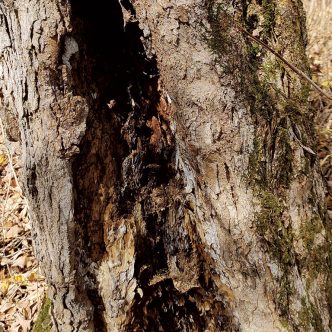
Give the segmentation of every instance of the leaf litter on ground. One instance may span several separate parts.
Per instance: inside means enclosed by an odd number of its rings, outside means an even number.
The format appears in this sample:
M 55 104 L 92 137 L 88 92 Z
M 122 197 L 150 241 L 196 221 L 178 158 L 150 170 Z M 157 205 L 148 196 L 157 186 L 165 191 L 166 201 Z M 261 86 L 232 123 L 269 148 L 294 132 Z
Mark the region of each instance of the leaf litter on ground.
M 9 143 L 6 139 L 3 131 L 1 129 L 0 134 L 0 249 L 0 331 L 17 332 L 26 332 L 30 331 L 37 317 L 45 296 L 46 286 L 44 279 L 39 270 L 38 264 L 33 252 L 31 232 L 31 221 L 29 217 L 29 209 L 27 201 L 23 194 L 16 175 L 19 174 L 21 168 L 19 148 L 18 144 Z

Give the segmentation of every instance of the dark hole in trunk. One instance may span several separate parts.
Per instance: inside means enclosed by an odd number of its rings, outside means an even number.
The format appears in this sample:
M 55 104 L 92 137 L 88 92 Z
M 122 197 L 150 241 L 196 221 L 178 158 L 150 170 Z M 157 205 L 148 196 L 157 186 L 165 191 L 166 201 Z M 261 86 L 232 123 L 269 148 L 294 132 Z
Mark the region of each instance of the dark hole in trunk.
M 147 58 L 141 40 L 142 34 L 137 22 L 129 23 L 125 26 L 119 1 L 97 1 L 92 4 L 85 1 L 71 0 L 73 29 L 72 35 L 79 44 L 79 54 L 71 63 L 75 90 L 74 93 L 85 97 L 90 102 L 90 110 L 87 121 L 87 129 L 80 146 L 80 152 L 73 164 L 74 187 L 76 191 L 75 204 L 75 230 L 76 242 L 72 244 L 76 249 L 75 263 L 78 273 L 89 277 L 88 297 L 96 309 L 94 320 L 95 328 L 99 331 L 105 330 L 102 314 L 103 302 L 97 290 L 97 281 L 92 273 L 87 272 L 91 263 L 99 263 L 106 253 L 104 232 L 106 228 L 104 214 L 107 205 L 111 200 L 117 208 L 116 216 L 125 216 L 131 213 L 133 204 L 144 187 L 147 193 L 162 183 L 166 185 L 172 174 L 169 166 L 172 160 L 173 147 L 167 147 L 156 152 L 150 144 L 152 131 L 146 124 L 153 116 L 160 118 L 156 109 L 160 96 L 158 89 L 159 74 L 155 58 Z M 145 238 L 137 238 L 137 261 L 141 264 L 149 263 L 154 271 L 167 263 L 157 262 L 163 255 L 163 242 L 153 243 L 145 240 L 152 234 L 147 234 Z M 160 227 L 160 222 L 156 221 L 151 213 L 142 217 L 154 227 Z M 151 262 L 145 258 L 147 249 L 156 253 L 156 258 Z M 129 1 L 124 1 L 123 6 L 134 15 L 133 7 Z M 111 188 L 115 194 L 111 198 L 108 194 Z M 141 196 L 142 204 L 149 198 Z M 148 165 L 158 165 L 153 168 Z M 113 105 L 108 107 L 111 100 Z
M 141 40 L 142 34 L 137 22 L 130 22 L 125 27 L 120 3 L 116 0 L 91 2 L 76 0 L 71 0 L 73 29 L 71 35 L 79 44 L 79 54 L 71 59 L 73 88 L 73 93 L 84 97 L 88 100 L 90 107 L 85 135 L 80 143 L 80 152 L 75 159 L 72 167 L 75 192 L 75 225 L 72 233 L 75 239 L 72 244 L 73 260 L 78 276 L 77 280 L 84 280 L 84 284 L 76 286 L 86 293 L 94 308 L 94 324 L 96 331 L 107 331 L 103 317 L 104 303 L 99 293 L 95 272 L 90 267 L 101 263 L 102 259 L 107 256 L 107 237 L 106 233 L 119 218 L 125 219 L 132 214 L 134 205 L 140 204 L 145 234 L 136 233 L 135 246 L 135 277 L 144 294 L 143 300 L 136 296 L 131 310 L 128 314 L 128 331 L 158 331 L 160 326 L 166 331 L 179 331 L 187 328 L 203 330 L 210 318 L 216 320 L 218 326 L 224 326 L 222 302 L 209 299 L 217 308 L 211 311 L 216 317 L 202 317 L 196 303 L 190 301 L 190 296 L 196 297 L 199 302 L 211 297 L 211 288 L 192 290 L 185 294 L 180 294 L 169 278 L 156 285 L 149 285 L 150 280 L 157 274 L 167 271 L 167 241 L 172 241 L 174 236 L 165 233 L 173 231 L 167 225 L 169 216 L 168 211 L 172 208 L 168 203 L 170 198 L 166 197 L 164 205 L 156 207 L 153 194 L 156 190 L 167 196 L 167 187 L 175 184 L 174 155 L 175 148 L 168 120 L 157 110 L 161 96 L 158 87 L 159 74 L 156 59 L 147 57 Z M 125 0 L 121 3 L 134 16 L 135 12 L 130 1 Z M 111 216 L 105 217 L 106 207 L 111 203 L 114 208 Z M 160 136 L 153 145 L 152 138 Z

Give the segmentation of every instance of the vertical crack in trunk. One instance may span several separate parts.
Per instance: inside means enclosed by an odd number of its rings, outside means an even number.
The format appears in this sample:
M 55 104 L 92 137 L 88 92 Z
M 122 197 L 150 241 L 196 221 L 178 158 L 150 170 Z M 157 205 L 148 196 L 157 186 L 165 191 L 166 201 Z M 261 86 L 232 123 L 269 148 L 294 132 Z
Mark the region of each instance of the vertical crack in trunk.
M 80 152 L 74 159 L 72 170 L 75 193 L 75 224 L 70 231 L 74 239 L 72 243 L 72 265 L 76 271 L 78 280 L 83 281 L 77 287 L 82 293 L 86 292 L 94 308 L 94 326 L 97 331 L 106 331 L 107 315 L 112 315 L 107 306 L 117 298 L 108 298 L 101 294 L 98 276 L 98 269 L 101 263 L 109 260 L 109 252 L 114 244 L 111 233 L 118 234 L 124 226 L 128 233 L 130 217 L 135 219 L 134 246 L 134 275 L 137 285 L 132 302 L 126 304 L 126 319 L 117 328 L 122 330 L 147 331 L 202 331 L 210 328 L 220 330 L 231 325 L 232 318 L 223 298 L 217 296 L 213 273 L 203 259 L 204 255 L 202 248 L 196 247 L 199 240 L 195 226 L 195 215 L 184 193 L 181 177 L 176 173 L 174 159 L 175 144 L 171 130 L 167 103 L 160 88 L 159 75 L 156 59 L 147 57 L 141 40 L 142 32 L 139 28 L 132 5 L 128 0 L 120 4 L 116 1 L 100 2 L 92 6 L 76 0 L 71 0 L 73 30 L 70 37 L 66 36 L 64 42 L 66 48 L 66 38 L 73 38 L 79 45 L 79 55 L 70 56 L 67 65 L 73 68 L 70 82 L 73 92 L 89 101 L 89 110 L 86 132 L 80 144 Z M 131 17 L 124 22 L 122 9 Z M 112 274 L 105 277 L 112 280 Z

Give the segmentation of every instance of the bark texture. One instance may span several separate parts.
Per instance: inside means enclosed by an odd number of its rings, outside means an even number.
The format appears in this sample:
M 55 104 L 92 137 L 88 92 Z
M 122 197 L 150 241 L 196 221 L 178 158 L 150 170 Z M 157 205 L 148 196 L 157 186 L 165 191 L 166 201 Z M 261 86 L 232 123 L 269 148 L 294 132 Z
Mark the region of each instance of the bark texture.
M 304 71 L 308 71 L 305 53 L 305 28 L 301 0 L 274 1 L 122 0 L 98 1 L 92 4 L 76 0 L 3 0 L 0 4 L 0 67 L 1 87 L 0 104 L 11 138 L 17 139 L 19 129 L 25 161 L 25 185 L 34 222 L 36 250 L 50 287 L 50 297 L 53 301 L 54 331 L 331 331 L 332 291 L 330 241 L 330 222 L 325 218 L 324 201 L 325 191 L 316 155 L 312 113 L 307 104 L 308 86 L 265 49 L 253 43 L 238 29 L 239 25 L 271 46 Z

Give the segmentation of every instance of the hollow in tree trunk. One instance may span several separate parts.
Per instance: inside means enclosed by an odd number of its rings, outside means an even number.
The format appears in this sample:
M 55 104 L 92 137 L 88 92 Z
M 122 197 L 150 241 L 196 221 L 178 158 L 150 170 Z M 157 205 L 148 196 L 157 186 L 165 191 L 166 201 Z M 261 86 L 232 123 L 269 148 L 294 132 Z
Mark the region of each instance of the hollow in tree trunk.
M 306 34 L 301 1 L 236 1 L 116 0 L 88 2 L 76 0 L 2 0 L 0 4 L 0 67 L 1 85 L 0 104 L 10 138 L 17 139 L 18 128 L 24 154 L 25 188 L 31 207 L 36 251 L 48 282 L 55 331 L 329 331 L 331 327 L 332 292 L 330 239 L 331 231 L 324 207 L 325 191 L 315 150 L 314 115 L 307 102 L 309 86 L 265 48 L 253 42 L 243 30 L 257 37 L 303 71 L 309 72 L 305 51 Z

